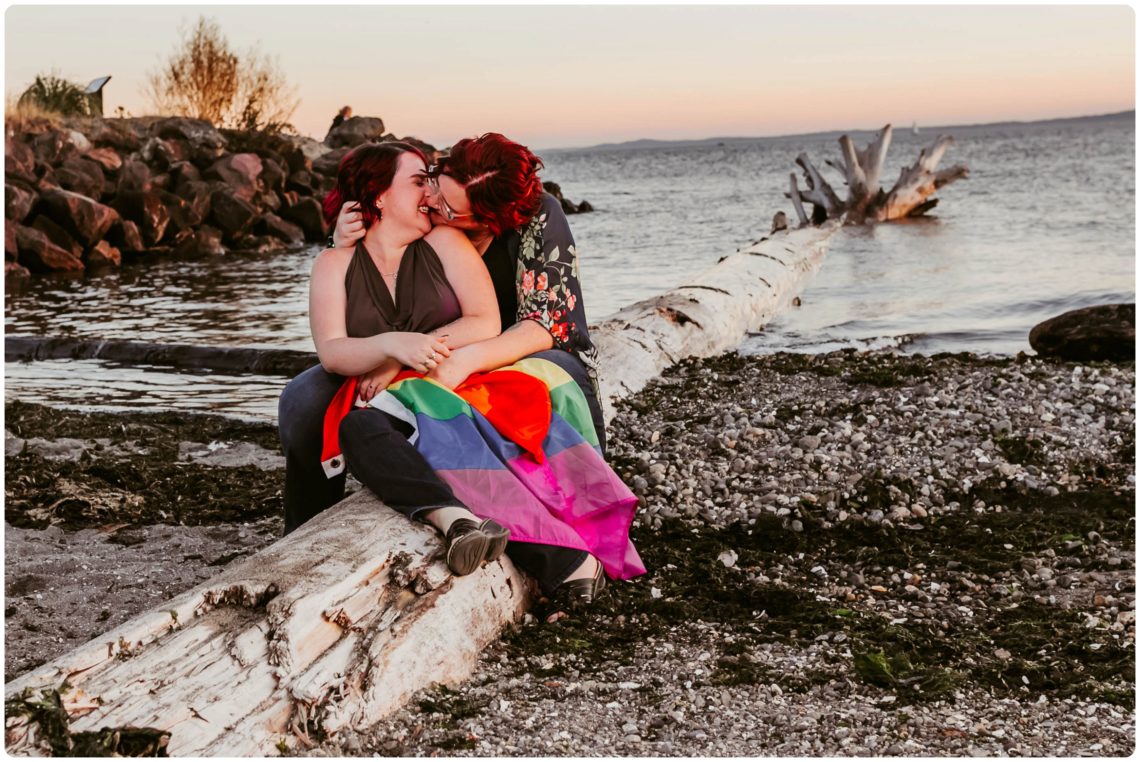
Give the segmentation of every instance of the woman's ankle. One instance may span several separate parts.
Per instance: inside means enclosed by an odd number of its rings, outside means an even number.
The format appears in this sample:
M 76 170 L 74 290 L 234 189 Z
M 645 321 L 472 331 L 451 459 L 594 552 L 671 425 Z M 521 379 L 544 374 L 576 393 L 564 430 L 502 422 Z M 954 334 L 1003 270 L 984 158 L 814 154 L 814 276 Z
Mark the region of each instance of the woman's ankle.
M 423 519 L 445 535 L 455 521 L 459 519 L 467 519 L 477 523 L 481 520 L 465 507 L 459 506 L 447 506 L 435 509 L 424 514 Z
M 565 582 L 577 579 L 588 579 L 595 576 L 599 563 L 597 559 L 592 555 L 587 555 L 586 559 L 566 578 Z

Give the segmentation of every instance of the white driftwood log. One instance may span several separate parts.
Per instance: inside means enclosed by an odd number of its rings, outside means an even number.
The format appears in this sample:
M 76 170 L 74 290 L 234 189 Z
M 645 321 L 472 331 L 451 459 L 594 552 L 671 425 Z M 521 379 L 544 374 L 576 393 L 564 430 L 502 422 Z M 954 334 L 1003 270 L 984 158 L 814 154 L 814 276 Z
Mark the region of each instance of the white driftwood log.
M 888 194 L 885 203 L 876 211 L 875 220 L 884 221 L 919 215 L 937 205 L 937 199 L 929 199 L 942 186 L 968 175 L 968 169 L 960 164 L 938 172 L 934 172 L 947 148 L 954 142 L 951 136 L 941 136 L 933 143 L 922 150 L 915 164 L 902 170 L 899 179 Z
M 862 222 L 865 209 L 873 202 L 880 191 L 879 185 L 882 168 L 892 135 L 891 125 L 886 125 L 866 149 L 858 151 L 850 137 L 846 135 L 840 136 L 839 141 L 844 161 L 843 169 L 848 186 L 847 217 L 849 222 Z
M 806 277 L 818 268 L 830 236 L 839 228 L 836 222 L 819 227 L 807 227 L 775 234 L 727 258 L 670 292 L 627 306 L 590 330 L 599 354 L 598 365 L 604 372 L 601 382 L 602 402 L 607 422 L 612 418 L 614 402 L 637 392 L 665 369 L 683 358 L 711 356 L 737 347 L 746 332 L 762 327 L 797 295 Z
M 827 213 L 827 219 L 839 219 L 845 210 L 845 206 L 820 172 L 811 162 L 805 153 L 800 153 L 794 161 L 803 169 L 807 186 L 807 191 L 798 191 L 801 198 L 823 208 Z
M 453 577 L 440 558 L 438 533 L 381 505 L 371 493 L 361 492 L 347 499 L 292 534 L 192 590 L 10 683 L 5 690 L 9 698 L 27 689 L 57 688 L 66 680 L 70 688 L 61 693 L 75 732 L 125 726 L 157 728 L 171 733 L 168 751 L 172 756 L 276 756 L 279 739 L 293 747 L 317 727 L 330 733 L 347 726 L 367 726 L 403 704 L 411 694 L 433 683 L 457 684 L 469 676 L 481 650 L 527 610 L 527 582 L 505 559 L 467 577 Z M 9 716 L 6 739 L 9 754 L 36 753 L 36 729 Z
M 255 756 L 276 754 L 280 741 L 295 749 L 317 727 L 329 734 L 346 727 L 367 727 L 432 683 L 455 684 L 470 676 L 481 650 L 524 613 L 530 601 L 526 581 L 505 557 L 467 577 L 453 578 L 439 559 L 443 545 L 436 531 L 405 519 L 364 490 L 315 518 L 295 532 L 194 589 L 6 685 L 6 698 L 58 688 L 75 732 L 130 726 L 170 731 L 168 751 L 173 756 Z M 817 268 L 836 223 L 777 234 L 731 256 L 671 292 L 627 307 L 592 329 L 602 371 L 600 382 L 607 421 L 617 399 L 632 394 L 678 359 L 721 353 L 738 345 L 746 331 L 762 326 L 795 296 L 806 276 Z M 6 746 L 11 754 L 35 754 L 43 750 L 37 727 L 21 717 L 7 717 Z
M 930 197 L 942 186 L 968 176 L 968 168 L 959 165 L 936 173 L 935 168 L 953 139 L 944 135 L 922 150 L 916 164 L 903 169 L 898 180 L 889 193 L 881 189 L 880 182 L 885 157 L 891 141 L 892 127 L 888 123 L 863 151 L 858 150 L 848 135 L 840 136 L 839 142 L 843 159 L 842 166 L 827 159 L 827 164 L 843 172 L 848 189 L 848 199 L 841 202 L 824 177 L 803 152 L 794 161 L 802 168 L 808 191 L 799 190 L 795 172 L 791 176 L 791 189 L 785 195 L 793 201 L 801 226 L 808 224 L 809 218 L 802 206 L 803 200 L 812 203 L 814 208 L 809 221 L 818 223 L 823 220 L 842 220 L 848 224 L 863 224 L 868 221 L 880 222 L 918 216 L 935 207 L 939 201 Z

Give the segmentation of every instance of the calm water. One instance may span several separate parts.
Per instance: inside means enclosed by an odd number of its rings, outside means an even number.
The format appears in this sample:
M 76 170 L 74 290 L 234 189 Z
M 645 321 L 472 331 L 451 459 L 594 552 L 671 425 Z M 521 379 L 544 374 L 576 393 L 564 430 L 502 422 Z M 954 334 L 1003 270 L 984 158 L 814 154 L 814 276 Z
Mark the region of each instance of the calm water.
M 898 346 L 903 352 L 968 351 L 1008 354 L 1029 349 L 1025 336 L 1034 323 L 1071 308 L 1113 301 L 1135 301 L 1134 120 L 1129 118 L 951 129 L 956 139 L 940 166 L 966 163 L 972 175 L 941 190 L 941 203 L 930 220 L 846 230 L 833 237 L 821 271 L 806 287 L 801 305 L 743 343 L 744 352 L 826 351 L 842 347 Z M 594 322 L 630 302 L 667 290 L 766 233 L 775 210 L 793 211 L 783 194 L 795 155 L 805 150 L 817 165 L 840 158 L 834 135 L 755 140 L 718 146 L 544 151 L 547 178 L 557 180 L 572 200 L 588 199 L 599 211 L 570 218 L 578 245 L 588 314 Z M 6 333 L 312 349 L 305 314 L 308 270 L 316 249 L 269 257 L 238 256 L 187 263 L 167 261 L 82 279 L 42 278 L 7 294 Z M 186 374 L 88 361 L 6 365 L 6 397 L 71 405 L 204 409 L 250 417 L 273 417 L 280 379 Z M 896 131 L 883 176 L 888 186 L 938 132 Z M 845 190 L 835 172 L 825 168 L 838 192 Z M 871 134 L 852 133 L 861 147 Z

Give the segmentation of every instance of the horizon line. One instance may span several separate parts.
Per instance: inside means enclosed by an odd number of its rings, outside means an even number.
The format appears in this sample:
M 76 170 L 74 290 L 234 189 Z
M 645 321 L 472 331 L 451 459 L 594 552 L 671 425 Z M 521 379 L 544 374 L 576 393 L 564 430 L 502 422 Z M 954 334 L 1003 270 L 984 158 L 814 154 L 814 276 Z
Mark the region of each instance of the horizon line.
M 734 141 L 767 140 L 784 138 L 807 137 L 837 133 L 875 133 L 884 127 L 874 128 L 837 128 L 795 133 L 783 133 L 772 135 L 732 136 L 713 136 L 694 138 L 665 139 L 645 137 L 616 142 L 610 141 L 581 146 L 564 146 L 536 148 L 535 151 L 570 151 L 626 147 L 639 143 L 677 144 L 682 143 L 700 143 L 712 141 Z M 1027 120 L 1005 119 L 989 122 L 975 122 L 952 124 L 933 125 L 922 128 L 929 130 L 939 130 L 949 128 L 963 128 L 1005 125 L 1020 125 L 1089 119 L 1099 119 L 1125 116 L 1130 114 L 1135 117 L 1135 107 L 1126 110 L 1100 113 Z

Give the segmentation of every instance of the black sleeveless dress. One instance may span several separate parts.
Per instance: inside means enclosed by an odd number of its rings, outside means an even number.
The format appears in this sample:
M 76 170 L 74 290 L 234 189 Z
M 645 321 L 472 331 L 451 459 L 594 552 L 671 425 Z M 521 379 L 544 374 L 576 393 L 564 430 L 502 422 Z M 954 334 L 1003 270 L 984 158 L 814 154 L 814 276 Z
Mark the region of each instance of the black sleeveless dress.
M 433 248 L 422 238 L 408 245 L 398 269 L 394 297 L 362 242 L 358 243 L 345 276 L 346 302 L 346 329 L 348 337 L 363 338 L 391 331 L 428 333 L 461 317 L 462 311 L 458 299 L 448 281 L 442 264 Z

